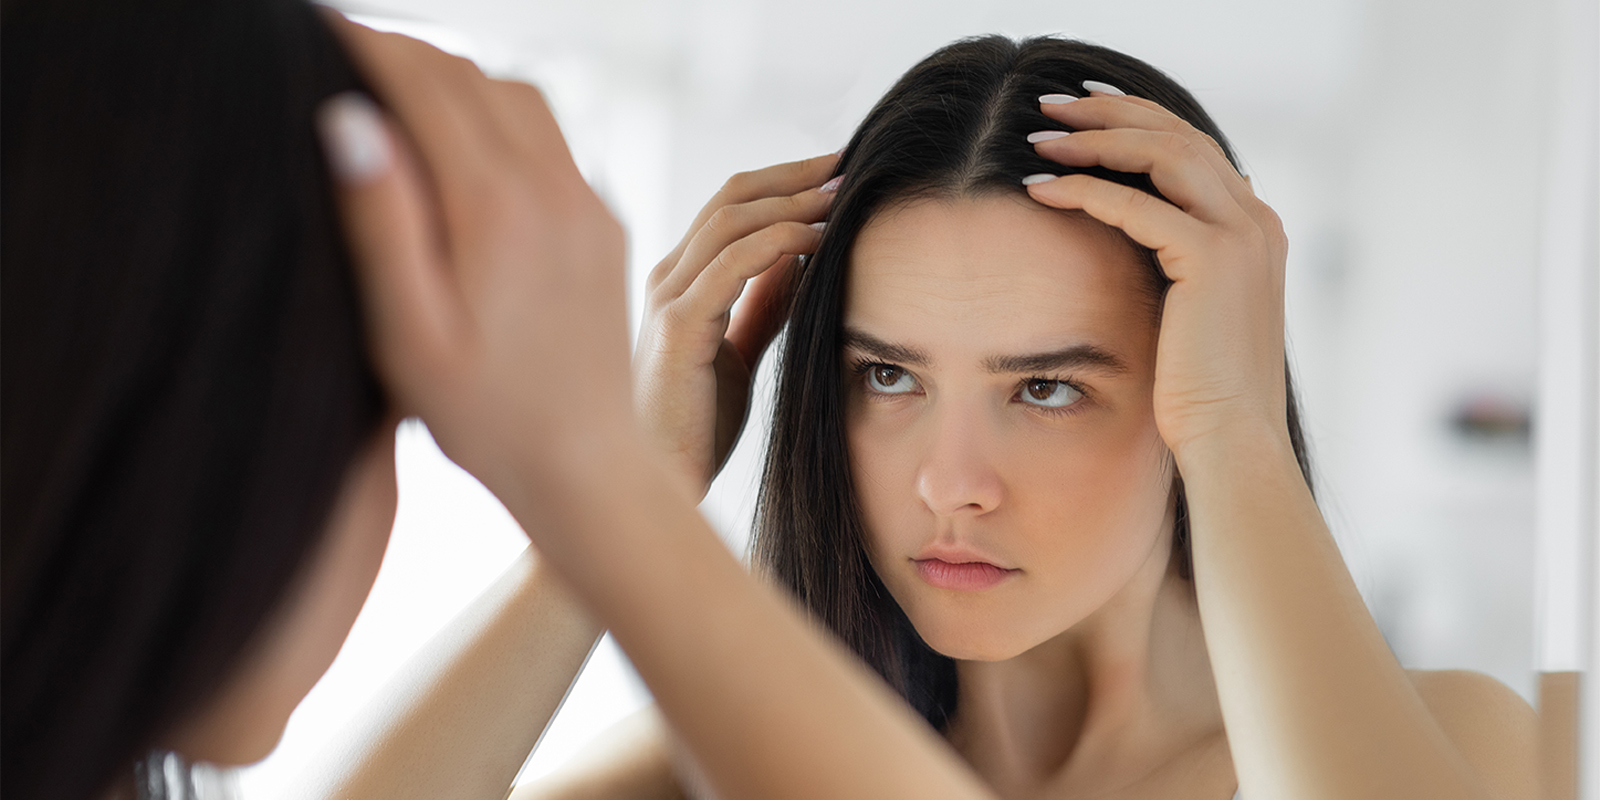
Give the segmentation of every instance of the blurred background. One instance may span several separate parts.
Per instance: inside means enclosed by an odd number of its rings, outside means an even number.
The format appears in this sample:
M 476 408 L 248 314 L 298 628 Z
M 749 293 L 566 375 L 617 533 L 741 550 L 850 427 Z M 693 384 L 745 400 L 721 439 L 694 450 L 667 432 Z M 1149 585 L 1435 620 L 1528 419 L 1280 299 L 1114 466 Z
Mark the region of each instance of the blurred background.
M 490 74 L 533 81 L 547 91 L 581 168 L 629 229 L 635 309 L 644 274 L 672 247 L 698 209 L 731 173 L 836 150 L 875 100 L 910 65 L 952 39 L 982 33 L 1065 34 L 1124 50 L 1170 73 L 1190 88 L 1233 140 L 1258 191 L 1284 218 L 1290 238 L 1288 335 L 1318 471 L 1318 495 L 1362 592 L 1397 655 L 1408 668 L 1475 668 L 1535 699 L 1536 455 L 1532 435 L 1544 319 L 1539 275 L 1561 226 L 1592 212 L 1592 199 L 1563 176 L 1589 169 L 1560 131 L 1592 124 L 1571 109 L 1565 54 L 1574 19 L 1592 24 L 1590 4 L 1568 0 L 936 0 L 815 0 L 802 4 L 752 0 L 533 0 L 362 0 L 333 4 L 375 26 L 409 33 L 476 60 Z M 409 422 L 399 434 L 400 507 L 390 551 L 369 602 L 338 661 L 296 714 L 277 753 L 242 776 L 247 797 L 271 797 L 399 665 L 508 565 L 526 541 L 494 498 L 437 452 L 422 426 Z M 559 764 L 597 733 L 649 700 L 619 651 L 603 641 L 523 775 L 532 778 Z M 767 410 L 759 398 L 744 440 L 702 507 L 731 546 L 742 551 L 752 510 Z

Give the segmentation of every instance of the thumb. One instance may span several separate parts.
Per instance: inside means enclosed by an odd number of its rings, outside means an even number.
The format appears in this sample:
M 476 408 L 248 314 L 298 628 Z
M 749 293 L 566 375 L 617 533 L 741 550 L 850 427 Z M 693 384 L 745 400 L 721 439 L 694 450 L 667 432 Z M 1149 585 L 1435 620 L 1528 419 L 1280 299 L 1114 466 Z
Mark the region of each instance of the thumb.
M 460 291 L 434 234 L 436 227 L 426 183 L 414 157 L 374 102 L 360 93 L 346 92 L 327 99 L 317 113 L 318 128 L 335 182 L 344 231 L 361 291 L 372 357 L 401 413 L 418 413 L 420 397 L 449 364 L 454 342 L 464 328 Z

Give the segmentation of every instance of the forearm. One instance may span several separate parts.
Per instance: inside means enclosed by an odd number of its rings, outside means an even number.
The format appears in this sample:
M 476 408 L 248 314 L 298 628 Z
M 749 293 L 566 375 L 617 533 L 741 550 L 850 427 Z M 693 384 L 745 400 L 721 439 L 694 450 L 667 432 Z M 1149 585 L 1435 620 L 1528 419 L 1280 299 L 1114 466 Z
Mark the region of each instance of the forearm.
M 559 459 L 543 458 L 561 468 L 530 465 L 516 486 L 507 486 L 501 497 L 631 657 L 676 731 L 694 753 L 720 797 L 809 798 L 975 798 L 987 795 L 974 776 L 952 758 L 942 741 L 854 659 L 803 620 L 797 610 L 743 569 L 638 444 L 620 434 L 607 443 L 590 442 Z
M 1186 452 L 1180 462 L 1189 508 L 1196 591 L 1227 730 L 1244 797 L 1307 798 L 1482 798 L 1487 794 L 1428 711 L 1369 614 L 1284 440 L 1265 435 L 1215 442 Z
M 295 796 L 362 800 L 366 798 L 504 798 L 517 773 L 559 705 L 600 632 L 553 571 L 531 548 L 401 670 L 358 722 L 355 734 L 306 778 L 309 786 Z
M 668 733 L 654 706 L 646 706 L 605 731 L 555 771 L 534 781 L 518 784 L 508 800 L 691 800 L 681 790 L 673 767 Z

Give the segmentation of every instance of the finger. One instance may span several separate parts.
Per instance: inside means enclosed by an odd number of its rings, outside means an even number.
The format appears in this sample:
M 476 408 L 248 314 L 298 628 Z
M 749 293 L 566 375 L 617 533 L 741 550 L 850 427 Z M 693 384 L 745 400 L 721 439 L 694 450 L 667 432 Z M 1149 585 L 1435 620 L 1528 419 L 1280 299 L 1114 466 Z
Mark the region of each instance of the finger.
M 1174 133 L 1204 144 L 1201 151 L 1207 161 L 1220 175 L 1237 177 L 1238 173 L 1216 140 L 1155 102 L 1143 98 L 1095 96 L 1068 103 L 1041 103 L 1040 107 L 1045 115 L 1075 130 L 1100 130 L 1116 128 L 1133 128 Z M 1230 183 L 1227 188 L 1237 196 L 1250 193 L 1248 187 Z
M 717 211 L 725 206 L 746 203 L 762 198 L 797 194 L 805 190 L 819 187 L 832 176 L 840 156 L 836 153 L 776 165 L 732 176 L 698 213 L 680 242 L 662 261 L 658 269 L 663 277 L 676 264 L 695 235 Z M 652 273 L 650 286 L 655 285 L 656 275 Z
M 448 54 L 428 44 L 402 35 L 375 31 L 331 14 L 334 30 L 381 101 L 390 109 L 418 148 L 417 156 L 436 182 L 447 215 L 454 215 L 498 176 L 508 144 L 494 118 L 485 94 L 488 81 L 471 61 Z
M 1064 210 L 1081 210 L 1098 220 L 1121 230 L 1137 243 L 1156 252 L 1164 271 L 1171 280 L 1179 280 L 1185 277 L 1182 253 L 1203 251 L 1204 247 L 1186 246 L 1201 241 L 1208 235 L 1208 226 L 1170 203 L 1146 192 L 1085 174 L 1074 174 L 1026 186 L 1030 196 L 1042 204 Z
M 490 105 L 506 140 L 522 160 L 566 179 L 582 179 L 553 112 L 540 89 L 530 84 L 504 80 L 488 80 L 485 84 Z
M 733 312 L 726 336 L 739 352 L 747 368 L 753 373 L 762 355 L 785 323 L 795 287 L 794 274 L 799 267 L 799 256 L 785 256 L 764 272 L 750 280 Z
M 673 304 L 673 317 L 691 324 L 701 324 L 727 316 L 743 289 L 746 281 L 763 273 L 787 257 L 812 253 L 820 240 L 821 232 L 813 226 L 795 222 L 780 222 L 740 239 L 726 247 L 699 275 L 692 285 Z
M 1083 130 L 1062 137 L 1034 143 L 1036 151 L 1047 158 L 1072 167 L 1101 166 L 1115 171 L 1147 174 L 1164 197 L 1185 211 L 1204 221 L 1231 224 L 1242 222 L 1246 217 L 1237 200 L 1202 152 L 1206 146 L 1194 139 L 1175 132 L 1128 128 Z
M 723 254 L 732 244 L 758 231 L 783 222 L 808 223 L 823 220 L 834 196 L 812 189 L 808 189 L 792 195 L 760 198 L 749 202 L 724 206 L 711 215 L 695 233 L 682 255 L 666 274 L 656 276 L 658 281 L 652 292 L 653 297 L 668 301 L 683 293 L 698 280 L 700 273 Z
M 418 400 L 413 391 L 424 383 L 413 379 L 419 364 L 437 363 L 461 331 L 461 298 L 442 263 L 425 182 L 412 155 L 372 101 L 352 92 L 329 98 L 318 111 L 318 127 L 335 181 L 344 230 L 361 288 L 373 355 L 393 399 L 404 414 L 420 410 L 408 407 Z

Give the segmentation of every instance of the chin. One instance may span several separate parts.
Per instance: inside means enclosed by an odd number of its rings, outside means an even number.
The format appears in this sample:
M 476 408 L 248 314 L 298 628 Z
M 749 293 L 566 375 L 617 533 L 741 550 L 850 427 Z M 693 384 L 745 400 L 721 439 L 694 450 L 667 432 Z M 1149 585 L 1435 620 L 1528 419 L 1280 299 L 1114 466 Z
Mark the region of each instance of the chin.
M 916 631 L 926 644 L 936 652 L 949 658 L 966 661 L 993 662 L 1006 661 L 1026 652 L 1040 643 L 1015 631 L 981 621 L 944 619 L 940 620 L 928 620 L 919 615 L 909 616 Z
M 213 724 L 187 727 L 177 736 L 160 746 L 179 753 L 189 762 L 203 762 L 225 768 L 249 766 L 263 760 L 276 749 L 287 726 L 287 718 L 269 720 L 251 719 L 252 724 L 243 725 Z

